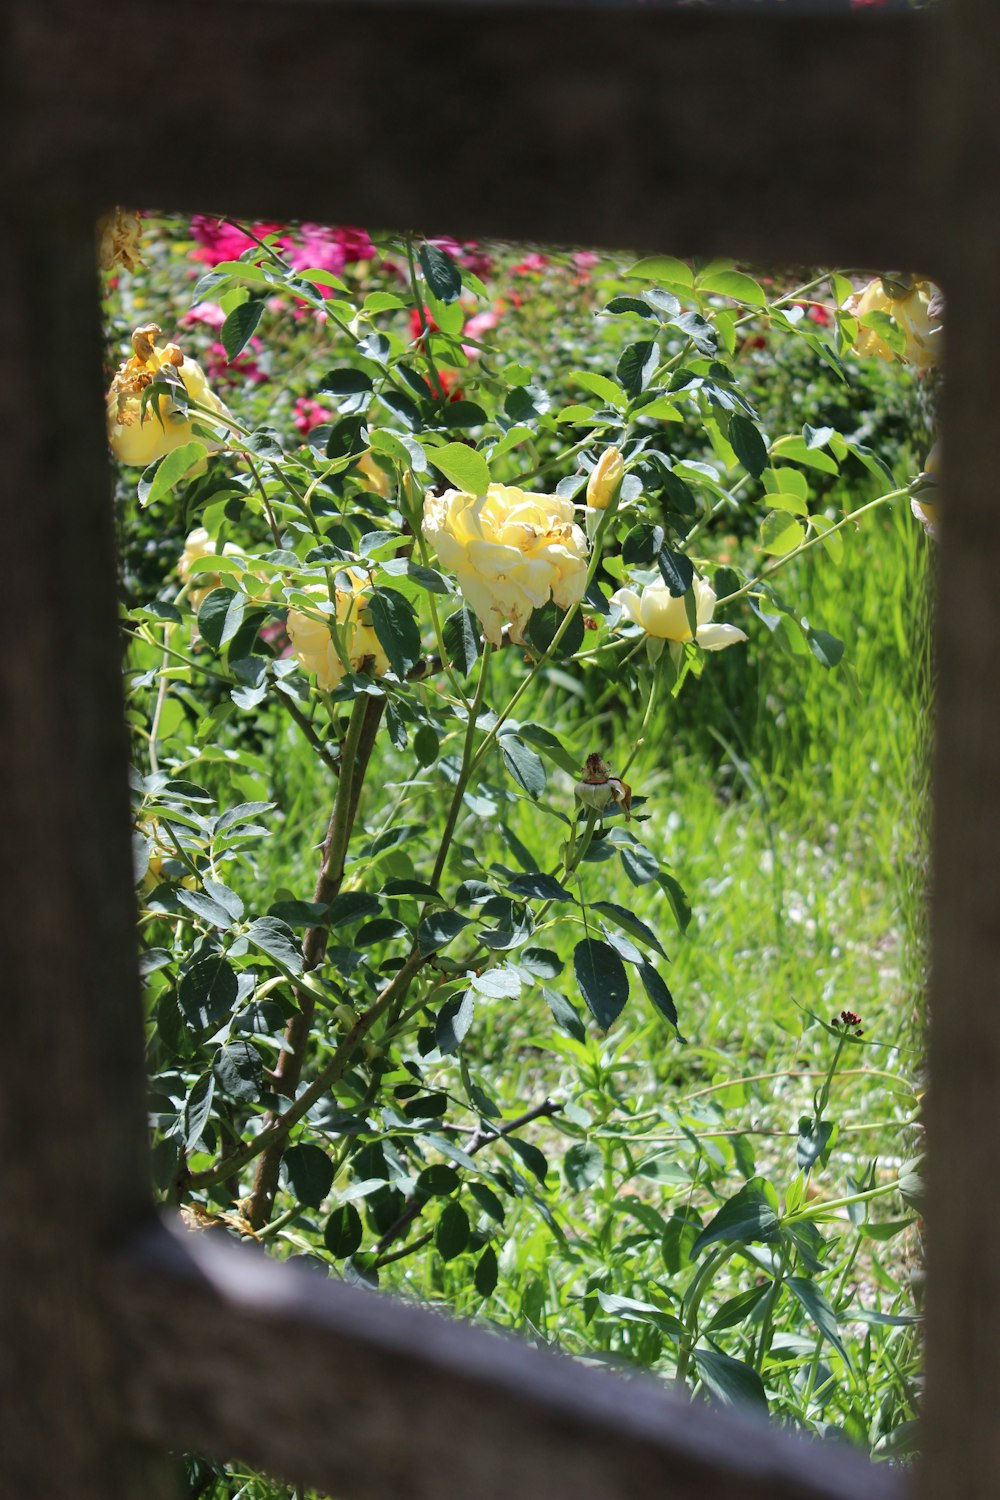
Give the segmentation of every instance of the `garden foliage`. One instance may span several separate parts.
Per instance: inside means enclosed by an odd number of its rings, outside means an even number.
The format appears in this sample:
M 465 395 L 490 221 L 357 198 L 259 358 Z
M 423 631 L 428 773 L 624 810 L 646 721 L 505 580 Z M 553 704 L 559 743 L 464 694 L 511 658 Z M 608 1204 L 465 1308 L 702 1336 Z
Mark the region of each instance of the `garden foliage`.
M 744 684 L 765 658 L 848 677 L 861 702 L 866 687 L 828 618 L 815 580 L 864 569 L 868 530 L 909 496 L 907 416 L 872 417 L 853 353 L 928 368 L 936 356 L 941 310 L 928 284 L 898 275 L 863 291 L 832 272 L 757 279 L 727 261 L 697 267 L 667 256 L 627 262 L 315 227 L 118 218 L 105 233 L 112 365 L 107 430 L 118 463 L 140 921 L 148 1005 L 155 1183 L 195 1227 L 217 1226 L 341 1277 L 402 1289 L 591 1355 L 650 1367 L 718 1402 L 754 1402 L 812 1431 L 841 1431 L 883 1453 L 903 1453 L 914 1408 L 915 1310 L 877 1251 L 912 1224 L 916 1176 L 852 1157 L 835 1190 L 816 1186 L 837 1156 L 836 1079 L 870 1041 L 853 1005 L 799 1016 L 813 1038 L 814 1090 L 789 1151 L 758 1163 L 750 1134 L 728 1124 L 751 1052 L 691 1099 L 708 1046 L 699 1014 L 674 976 L 693 911 L 658 802 L 671 733 L 708 751 L 756 795 L 760 777 L 738 748 Z M 931 524 L 933 474 L 923 474 L 913 506 Z M 927 545 L 904 502 L 893 528 Z M 836 422 L 801 403 L 816 388 Z

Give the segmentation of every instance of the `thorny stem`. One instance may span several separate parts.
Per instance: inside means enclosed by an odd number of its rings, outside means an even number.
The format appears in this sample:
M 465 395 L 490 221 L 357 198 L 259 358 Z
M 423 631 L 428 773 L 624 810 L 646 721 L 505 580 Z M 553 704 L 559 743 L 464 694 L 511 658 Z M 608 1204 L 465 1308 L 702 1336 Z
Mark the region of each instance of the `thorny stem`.
M 484 648 L 478 684 L 469 711 L 461 764 L 430 882 L 432 887 L 437 888 L 447 857 L 467 785 L 480 757 L 474 757 L 473 753 L 478 715 L 483 699 L 489 672 L 490 658 L 494 647 L 487 641 Z
M 312 898 L 316 904 L 327 904 L 338 894 L 343 880 L 346 854 L 366 770 L 385 699 L 360 695 L 355 698 L 341 756 L 340 773 L 335 801 L 323 850 L 323 859 Z M 299 1008 L 286 1027 L 284 1044 L 273 1074 L 274 1091 L 293 1097 L 300 1081 L 316 1003 L 308 988 L 300 987 L 296 994 Z M 247 1208 L 247 1219 L 255 1229 L 267 1222 L 272 1208 L 284 1146 L 283 1136 L 261 1154 Z M 303 970 L 309 973 L 321 964 L 327 941 L 328 928 L 321 924 L 307 929 L 303 943 Z M 267 1116 L 261 1135 L 281 1117 L 272 1112 Z

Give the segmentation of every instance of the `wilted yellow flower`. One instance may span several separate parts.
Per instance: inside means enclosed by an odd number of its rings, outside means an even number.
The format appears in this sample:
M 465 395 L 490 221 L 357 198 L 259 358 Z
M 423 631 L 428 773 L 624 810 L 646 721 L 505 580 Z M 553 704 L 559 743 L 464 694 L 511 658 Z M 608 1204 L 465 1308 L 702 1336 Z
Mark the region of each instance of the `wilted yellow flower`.
M 941 461 L 941 444 L 939 439 L 933 446 L 925 461 L 924 468 L 911 488 L 911 497 L 910 501 L 912 513 L 923 525 L 929 536 L 936 537 L 940 515 L 941 489 L 939 477 Z
M 598 509 L 606 509 L 616 495 L 624 477 L 624 462 L 620 450 L 613 446 L 606 449 L 590 474 L 586 490 L 586 502 L 588 506 Z
M 641 626 L 650 637 L 680 644 L 694 639 L 697 645 L 706 650 L 718 650 L 748 638 L 743 631 L 730 624 L 711 624 L 717 597 L 713 589 L 702 579 L 695 577 L 692 583 L 696 612 L 697 630 L 693 636 L 688 620 L 685 597 L 674 597 L 662 581 L 644 586 L 641 597 L 629 588 L 618 589 L 611 597 L 611 602 L 616 603 L 631 620 Z
M 99 262 L 103 270 L 108 272 L 121 267 L 131 272 L 143 264 L 141 253 L 141 222 L 138 216 L 119 207 L 109 214 L 102 217 L 98 225 L 98 250 Z
M 441 496 L 427 494 L 424 504 L 423 531 L 443 566 L 453 572 L 468 603 L 481 622 L 486 637 L 495 647 L 501 644 L 503 626 L 509 622 L 512 639 L 521 642 L 532 611 L 552 600 L 564 611 L 579 603 L 586 587 L 588 543 L 582 530 L 574 523 L 573 503 L 554 495 L 529 495 L 517 487 L 490 484 L 484 497 L 450 489 Z
M 215 541 L 204 527 L 198 527 L 188 534 L 178 566 L 178 571 L 182 584 L 187 584 L 192 577 L 197 578 L 197 586 L 189 588 L 188 595 L 192 608 L 196 611 L 210 592 L 221 585 L 223 580 L 220 574 L 200 571 L 192 576 L 192 566 L 197 559 L 216 553 Z M 234 543 L 226 542 L 221 555 L 244 558 L 244 551 Z
M 872 312 L 889 313 L 903 333 L 906 342 L 902 358 L 920 370 L 926 370 L 935 365 L 940 357 L 943 334 L 943 299 L 939 290 L 930 281 L 899 275 L 874 278 L 862 291 L 854 293 L 844 304 L 844 309 L 859 319 Z M 875 330 L 861 327 L 853 348 L 862 357 L 877 357 L 891 361 L 897 357 Z
M 389 661 L 366 614 L 366 595 L 370 583 L 365 575 L 348 573 L 352 585 L 351 589 L 336 588 L 336 619 L 340 628 L 341 642 L 353 671 L 360 671 L 367 661 L 367 670 L 379 676 L 389 670 Z M 307 672 L 315 674 L 319 687 L 327 691 L 334 689 L 344 677 L 345 669 L 325 619 L 313 617 L 289 608 L 286 627 L 297 659 Z M 329 592 L 323 584 L 311 584 L 304 591 L 317 599 L 317 605 L 329 607 Z
M 119 366 L 108 393 L 106 403 L 109 443 L 116 459 L 129 466 L 144 467 L 193 439 L 192 419 L 203 424 L 210 419 L 202 412 L 184 416 L 166 393 L 150 401 L 140 418 L 142 393 L 152 382 L 158 371 L 168 366 L 175 368 L 190 399 L 228 421 L 230 413 L 209 386 L 201 365 L 183 354 L 178 345 L 170 343 L 158 348 L 156 342 L 162 331 L 155 323 L 136 329 L 132 336 L 134 355 Z M 222 445 L 203 438 L 210 448 Z

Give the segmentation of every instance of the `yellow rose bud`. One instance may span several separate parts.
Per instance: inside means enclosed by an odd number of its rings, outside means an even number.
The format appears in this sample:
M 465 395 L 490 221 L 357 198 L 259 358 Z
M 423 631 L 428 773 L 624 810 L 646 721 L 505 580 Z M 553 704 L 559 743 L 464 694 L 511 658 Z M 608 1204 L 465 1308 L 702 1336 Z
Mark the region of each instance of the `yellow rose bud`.
M 573 503 L 553 495 L 531 495 L 516 487 L 491 484 L 483 497 L 449 489 L 442 497 L 431 493 L 425 497 L 422 528 L 443 566 L 455 575 L 468 604 L 480 620 L 487 640 L 499 647 L 504 625 L 509 623 L 512 639 L 522 641 L 532 611 L 552 600 L 564 611 L 579 603 L 586 587 L 588 542 L 582 530 L 575 524 Z
M 624 477 L 624 463 L 620 450 L 614 446 L 605 450 L 589 477 L 586 492 L 586 502 L 588 506 L 598 509 L 605 509 L 615 499 Z
M 872 312 L 882 312 L 891 316 L 904 335 L 905 345 L 902 358 L 919 370 L 927 370 L 939 361 L 943 336 L 943 301 L 940 291 L 930 282 L 919 278 L 874 278 L 862 291 L 854 293 L 844 304 L 844 309 L 859 319 Z M 874 330 L 861 327 L 853 348 L 859 356 L 894 360 L 897 356 Z
M 939 439 L 933 446 L 925 461 L 924 469 L 911 486 L 910 504 L 912 513 L 923 525 L 928 535 L 936 538 L 941 506 L 941 488 L 939 476 L 941 463 L 941 444 Z
M 696 577 L 692 583 L 696 611 L 697 629 L 693 636 L 688 619 L 685 597 L 674 597 L 662 581 L 645 586 L 640 597 L 631 589 L 619 589 L 611 598 L 633 622 L 640 625 L 652 638 L 678 643 L 693 641 L 704 650 L 718 650 L 748 638 L 743 631 L 730 624 L 711 624 L 717 597 L 713 589 L 703 580 Z
M 132 334 L 134 355 L 119 366 L 107 395 L 106 406 L 109 443 L 116 460 L 129 466 L 144 467 L 194 439 L 192 420 L 203 424 L 212 419 L 203 412 L 192 412 L 186 417 L 166 393 L 151 400 L 142 414 L 142 393 L 153 381 L 158 371 L 173 365 L 191 401 L 228 421 L 229 412 L 210 387 L 200 364 L 184 355 L 176 344 L 156 347 L 161 331 L 157 325 L 149 323 Z M 203 439 L 209 447 L 220 447 L 221 443 Z
M 379 676 L 389 670 L 389 661 L 372 627 L 361 621 L 369 582 L 365 575 L 350 573 L 352 589 L 336 589 L 336 619 L 340 629 L 341 643 L 353 671 L 367 670 Z M 296 657 L 307 672 L 314 674 L 321 689 L 329 692 L 339 685 L 345 673 L 345 666 L 339 655 L 326 619 L 309 615 L 289 608 L 286 627 Z M 323 584 L 312 584 L 304 590 L 321 605 L 329 606 L 329 592 Z
M 181 557 L 178 562 L 178 571 L 182 584 L 188 584 L 193 577 L 197 579 L 197 586 L 189 588 L 188 597 L 193 609 L 197 611 L 203 601 L 212 590 L 222 585 L 221 574 L 200 571 L 192 575 L 192 566 L 199 558 L 216 554 L 215 541 L 204 527 L 198 527 L 188 534 Z M 235 544 L 226 542 L 221 555 L 244 558 L 244 551 Z
M 357 469 L 366 481 L 365 488 L 370 492 L 378 495 L 383 498 L 389 498 L 391 487 L 389 475 L 379 466 L 370 450 L 362 454 L 357 463 Z

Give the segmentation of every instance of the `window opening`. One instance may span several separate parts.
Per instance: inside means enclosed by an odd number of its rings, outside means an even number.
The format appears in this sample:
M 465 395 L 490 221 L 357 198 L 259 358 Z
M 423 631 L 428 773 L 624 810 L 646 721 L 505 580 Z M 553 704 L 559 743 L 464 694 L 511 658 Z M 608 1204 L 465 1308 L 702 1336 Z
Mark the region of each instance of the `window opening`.
M 193 1228 L 231 1233 L 329 1273 L 440 1306 L 623 1369 L 644 1368 L 723 1404 L 749 1402 L 803 1431 L 845 1435 L 883 1459 L 913 1451 L 919 1324 L 918 1120 L 922 1037 L 929 564 L 939 501 L 934 421 L 941 300 L 920 276 L 772 269 L 331 228 L 118 212 L 103 223 L 109 388 L 135 778 L 137 879 L 147 988 L 155 1186 Z

